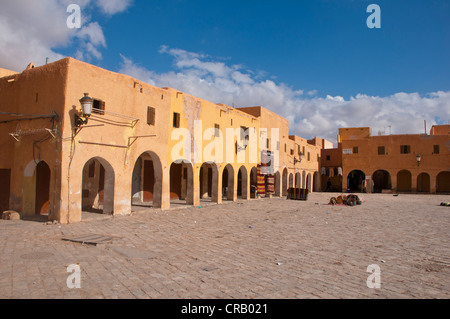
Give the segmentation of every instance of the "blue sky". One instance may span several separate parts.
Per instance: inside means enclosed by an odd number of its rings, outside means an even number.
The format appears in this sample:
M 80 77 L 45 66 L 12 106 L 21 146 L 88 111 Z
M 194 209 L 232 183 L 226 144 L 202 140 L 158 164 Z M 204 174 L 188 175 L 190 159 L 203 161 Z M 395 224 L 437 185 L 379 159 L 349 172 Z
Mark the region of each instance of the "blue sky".
M 170 86 L 213 102 L 239 106 L 262 105 L 289 119 L 292 133 L 305 137 L 321 136 L 334 140 L 339 127 L 356 126 L 371 126 L 376 133 L 391 125 L 394 133 L 422 133 L 424 118 L 430 124 L 447 124 L 450 118 L 450 0 L 409 1 L 386 0 L 242 1 L 214 1 L 176 0 L 154 1 L 132 0 L 0 0 L 0 67 L 21 71 L 31 60 L 37 65 L 43 64 L 48 56 L 51 62 L 65 56 L 71 56 L 113 71 L 125 73 L 157 86 Z M 83 23 L 81 29 L 69 29 L 64 25 L 68 16 L 66 9 L 70 3 L 80 4 Z M 381 29 L 369 29 L 366 24 L 368 6 L 373 3 L 381 7 Z
M 413 92 L 426 93 L 438 90 L 448 90 L 450 85 L 450 2 L 446 0 L 440 1 L 331 1 L 244 1 L 135 1 L 127 11 L 110 19 L 105 19 L 104 30 L 109 45 L 101 65 L 111 69 L 118 63 L 120 53 L 153 70 L 163 72 L 171 68 L 171 58 L 158 53 L 159 47 L 163 45 L 209 55 L 218 60 L 222 59 L 231 64 L 243 64 L 250 69 L 264 71 L 282 82 L 302 90 L 316 90 L 321 94 L 339 95 L 346 98 L 361 93 L 384 96 L 400 92 Z M 375 2 L 381 7 L 382 29 L 369 29 L 366 24 L 367 6 Z

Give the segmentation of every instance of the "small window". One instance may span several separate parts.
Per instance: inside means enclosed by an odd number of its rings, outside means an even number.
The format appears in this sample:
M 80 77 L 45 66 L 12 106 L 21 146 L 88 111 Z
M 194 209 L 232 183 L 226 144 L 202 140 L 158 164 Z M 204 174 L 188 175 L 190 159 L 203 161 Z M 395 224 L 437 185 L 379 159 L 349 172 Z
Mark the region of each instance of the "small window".
M 298 146 L 298 155 L 302 154 L 301 153 L 301 149 L 299 144 Z
M 378 155 L 383 155 L 387 154 L 385 152 L 385 146 L 379 146 L 378 149 Z
M 155 124 L 155 108 L 151 107 L 148 107 L 147 112 L 147 124 L 150 125 L 154 126 Z
M 358 154 L 359 150 L 359 147 L 355 146 L 354 148 L 353 146 L 353 154 Z
M 434 145 L 433 148 L 433 154 L 439 154 L 440 152 L 439 145 Z
M 96 113 L 100 114 L 104 114 L 105 108 L 105 102 L 103 101 L 94 99 L 93 102 L 93 111 Z
M 310 153 L 311 152 L 308 152 L 307 157 L 308 161 L 310 161 L 311 160 Z
M 331 160 L 331 156 L 329 155 L 327 155 L 326 158 L 327 161 L 330 161 Z
M 215 137 L 220 137 L 220 126 L 219 124 L 215 124 Z
M 267 145 L 267 149 L 270 149 L 270 141 L 269 137 L 266 141 Z
M 284 147 L 285 154 L 287 151 L 287 144 L 285 144 L 285 149 Z
M 175 128 L 179 128 L 180 126 L 180 114 L 175 112 L 174 111 L 173 118 L 173 127 Z
M 403 154 L 409 154 L 410 152 L 410 145 L 401 145 L 400 148 L 400 153 Z
M 305 146 L 303 146 L 302 151 L 303 154 L 305 154 Z
M 294 150 L 292 148 L 290 151 L 290 155 L 294 155 Z

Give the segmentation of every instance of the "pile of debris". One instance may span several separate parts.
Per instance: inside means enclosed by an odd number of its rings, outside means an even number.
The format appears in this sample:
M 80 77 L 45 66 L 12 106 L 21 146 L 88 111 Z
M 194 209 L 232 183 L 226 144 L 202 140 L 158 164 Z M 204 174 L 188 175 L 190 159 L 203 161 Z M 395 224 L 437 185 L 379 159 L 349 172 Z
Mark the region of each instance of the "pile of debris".
M 1 213 L 0 214 L 0 219 L 5 220 L 20 220 L 21 218 L 20 214 L 18 212 L 10 210 L 6 211 L 5 211 Z
M 329 202 L 329 205 L 342 205 L 353 206 L 360 205 L 362 204 L 362 200 L 356 195 L 352 194 L 348 195 L 342 195 L 337 197 L 332 197 Z

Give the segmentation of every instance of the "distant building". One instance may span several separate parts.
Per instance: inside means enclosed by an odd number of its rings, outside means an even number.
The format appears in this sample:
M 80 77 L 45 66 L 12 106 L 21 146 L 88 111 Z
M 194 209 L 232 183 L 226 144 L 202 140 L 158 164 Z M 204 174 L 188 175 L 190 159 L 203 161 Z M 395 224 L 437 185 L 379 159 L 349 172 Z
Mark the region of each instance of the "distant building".
M 332 185 L 332 190 L 342 189 L 343 192 L 349 191 L 354 192 L 363 190 L 364 184 L 371 185 L 370 191 L 377 193 L 385 192 L 426 193 L 450 193 L 450 125 L 437 125 L 432 127 L 429 134 L 382 135 L 373 136 L 369 127 L 358 128 L 339 128 L 338 143 L 338 148 L 331 150 L 322 150 L 322 189 L 326 189 L 325 185 L 330 181 Z M 336 167 L 342 171 L 341 175 L 336 176 Z

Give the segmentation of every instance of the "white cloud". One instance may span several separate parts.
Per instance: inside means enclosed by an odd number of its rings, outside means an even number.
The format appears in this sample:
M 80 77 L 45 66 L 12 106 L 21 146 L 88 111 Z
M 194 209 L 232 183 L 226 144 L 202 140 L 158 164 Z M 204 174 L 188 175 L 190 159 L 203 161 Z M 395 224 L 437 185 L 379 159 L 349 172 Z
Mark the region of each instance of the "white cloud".
M 113 15 L 124 11 L 132 4 L 133 0 L 97 0 L 97 4 L 103 12 L 109 15 Z
M 363 94 L 359 94 L 347 100 L 340 96 L 334 96 L 317 97 L 318 92 L 313 90 L 304 95 L 302 90 L 295 90 L 284 83 L 277 83 L 268 79 L 261 79 L 257 73 L 235 65 L 229 66 L 222 62 L 215 62 L 209 56 L 177 49 L 173 49 L 163 46 L 159 53 L 171 55 L 174 59 L 174 71 L 159 74 L 137 65 L 132 60 L 122 56 L 123 62 L 119 71 L 154 85 L 162 87 L 169 86 L 201 98 L 217 103 L 223 103 L 240 107 L 261 105 L 288 119 L 290 123 L 291 133 L 307 138 L 316 136 L 325 138 L 335 142 L 339 127 L 358 127 L 367 126 L 372 127 L 374 135 L 379 131 L 389 132 L 389 128 L 393 134 L 403 134 L 422 133 L 424 119 L 430 125 L 438 124 L 435 118 L 439 118 L 446 123 L 450 116 L 450 92 L 432 92 L 424 96 L 417 93 L 405 93 L 401 92 L 387 97 L 370 96 Z
M 34 1 L 32 0 L 21 0 L 17 1 L 2 1 L 0 13 L 0 67 L 8 68 L 21 71 L 26 67 L 28 63 L 33 61 L 37 64 L 44 64 L 46 56 L 54 60 L 63 57 L 52 50 L 51 47 L 65 45 L 69 42 L 70 36 L 68 31 L 67 33 L 66 19 L 57 19 L 56 17 L 67 16 L 63 5 L 57 1 L 53 0 Z
M 57 50 L 75 43 L 77 49 L 72 56 L 87 61 L 94 59 L 100 60 L 102 56 L 101 49 L 106 47 L 106 41 L 101 26 L 96 22 L 91 20 L 90 12 L 98 6 L 104 14 L 110 15 L 125 11 L 131 4 L 133 0 L 38 0 L 16 0 L 12 1 L 1 0 L 0 19 L 0 67 L 18 71 L 22 71 L 31 62 L 40 65 L 44 64 L 47 57 L 53 62 L 63 57 Z M 74 3 L 81 7 L 82 21 L 82 27 L 78 29 L 68 29 L 66 22 L 71 13 L 66 12 L 68 5 Z

